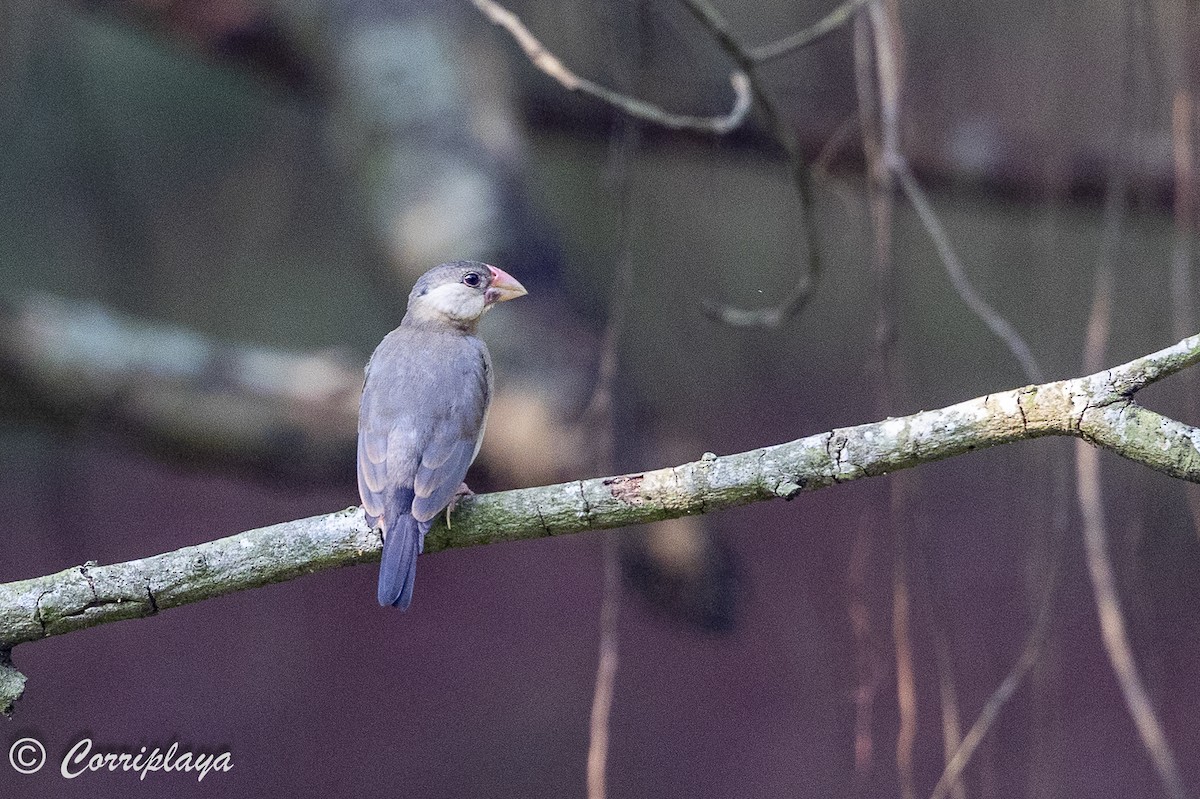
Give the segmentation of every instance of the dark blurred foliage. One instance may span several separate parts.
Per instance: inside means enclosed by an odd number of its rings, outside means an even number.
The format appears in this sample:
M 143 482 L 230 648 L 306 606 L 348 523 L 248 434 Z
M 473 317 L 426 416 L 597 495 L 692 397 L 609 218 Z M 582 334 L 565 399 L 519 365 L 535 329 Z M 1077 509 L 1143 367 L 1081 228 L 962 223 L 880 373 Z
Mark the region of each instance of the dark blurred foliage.
M 278 16 L 270 3 L 236 0 L 232 2 L 213 2 L 209 0 L 176 0 L 164 3 L 153 0 L 83 0 L 76 7 L 99 13 L 113 15 L 124 22 L 140 27 L 149 34 L 191 49 L 197 56 L 218 64 L 234 65 L 244 69 L 258 79 L 268 81 L 303 97 L 312 97 L 329 88 L 321 82 L 325 78 L 315 52 L 284 26 L 286 21 Z
M 466 3 L 37 0 L 0 4 L 0 282 L 6 325 L 44 291 L 98 326 L 73 341 L 97 366 L 65 368 L 74 358 L 22 361 L 9 331 L 0 365 L 0 490 L 8 531 L 0 535 L 0 581 L 51 573 L 90 560 L 119 561 L 356 503 L 345 390 L 315 391 L 332 372 L 342 386 L 398 318 L 413 277 L 449 257 L 492 259 L 530 286 L 531 297 L 493 314 L 484 333 L 498 364 L 499 392 L 472 487 L 481 491 L 581 477 L 593 454 L 578 417 L 589 398 L 622 234 L 636 263 L 616 401 L 619 468 L 637 470 L 758 446 L 876 418 L 874 287 L 850 31 L 770 65 L 763 74 L 809 157 L 826 154 L 816 210 L 826 242 L 826 274 L 812 306 L 780 331 L 727 330 L 697 312 L 702 299 L 766 306 L 787 291 L 796 270 L 797 212 L 777 147 L 757 123 L 719 141 L 646 129 L 633 166 L 625 231 L 611 169 L 612 111 L 541 76 Z M 947 680 L 967 727 L 1018 656 L 1055 554 L 1051 518 L 1068 517 L 1048 648 L 966 771 L 967 796 L 1155 796 L 1159 790 L 1101 648 L 1073 503 L 1052 496 L 1050 471 L 1067 463 L 1065 442 L 1039 441 L 920 468 L 906 477 L 907 515 L 891 519 L 887 483 L 871 481 L 628 534 L 623 573 L 639 597 L 622 616 L 608 783 L 615 796 L 897 796 L 898 778 L 893 580 L 899 551 L 908 569 L 918 718 L 913 779 L 923 795 L 939 777 Z M 85 734 L 108 748 L 183 744 L 234 753 L 231 774 L 147 776 L 145 790 L 181 796 L 375 794 L 556 796 L 583 793 L 602 578 L 597 534 L 422 557 L 415 607 L 405 616 L 374 607 L 372 569 L 338 571 L 20 647 L 13 658 L 31 682 L 0 744 L 37 735 L 55 760 Z M 1179 172 L 1178 105 L 1196 89 L 1195 32 L 1182 2 L 1143 5 L 1133 28 L 1120 7 L 1027 3 L 904 7 L 904 146 L 981 293 L 1015 325 L 1053 378 L 1077 374 L 1095 264 L 1107 235 L 1102 207 L 1115 173 L 1125 180 L 1109 360 L 1116 363 L 1173 341 L 1190 289 L 1177 264 L 1194 249 L 1196 221 L 1177 216 L 1196 179 Z M 1139 661 L 1188 783 L 1200 785 L 1198 543 L 1182 485 L 1106 457 L 1112 551 Z M 919 220 L 901 203 L 892 228 L 899 383 L 887 412 L 897 416 L 1024 383 L 1019 367 L 951 289 Z M 640 7 L 637 92 L 677 112 L 724 113 L 730 65 L 705 31 L 674 3 L 513 3 L 538 36 L 580 74 L 621 84 L 629 20 Z M 17 776 L 0 757 L 0 796 L 129 795 L 136 775 Z M 760 2 L 722 7 L 745 42 L 764 43 L 817 19 L 826 5 Z M 1186 383 L 1180 378 L 1146 392 L 1153 406 L 1196 422 Z M 855 771 L 855 711 L 871 697 L 869 767 Z M 1195 107 L 1181 124 L 1195 143 Z

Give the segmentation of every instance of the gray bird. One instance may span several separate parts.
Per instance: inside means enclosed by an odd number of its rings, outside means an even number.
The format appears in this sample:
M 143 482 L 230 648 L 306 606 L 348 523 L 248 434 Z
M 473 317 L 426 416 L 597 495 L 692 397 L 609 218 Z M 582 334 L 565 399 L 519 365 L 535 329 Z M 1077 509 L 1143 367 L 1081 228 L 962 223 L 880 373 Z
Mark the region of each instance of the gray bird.
M 459 261 L 436 266 L 419 278 L 409 296 L 407 311 L 399 327 L 386 336 L 368 361 L 360 406 L 357 466 L 360 495 L 368 522 L 382 530 L 384 541 L 378 586 L 378 603 L 405 609 L 411 604 L 417 557 L 433 521 L 466 488 L 462 481 L 480 448 L 493 388 L 492 368 L 487 346 L 475 334 L 478 321 L 494 304 L 526 295 L 525 287 L 503 270 L 479 262 Z

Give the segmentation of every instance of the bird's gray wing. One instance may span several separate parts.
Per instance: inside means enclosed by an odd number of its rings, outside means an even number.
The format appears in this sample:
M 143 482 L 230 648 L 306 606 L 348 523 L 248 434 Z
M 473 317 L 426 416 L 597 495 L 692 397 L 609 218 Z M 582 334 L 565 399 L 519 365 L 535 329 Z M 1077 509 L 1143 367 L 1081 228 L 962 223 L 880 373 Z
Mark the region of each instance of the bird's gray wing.
M 368 427 L 360 432 L 358 446 L 358 483 L 363 506 L 372 524 L 381 517 L 390 522 L 398 513 L 408 513 L 411 489 L 407 490 L 412 483 L 419 464 L 411 427 L 403 424 L 377 430 Z
M 428 434 L 413 481 L 414 497 L 412 505 L 412 515 L 421 522 L 429 522 L 444 509 L 457 492 L 477 452 L 484 430 L 491 393 L 491 366 L 486 347 L 482 341 L 472 336 L 454 337 L 447 346 L 451 350 L 445 363 L 452 365 L 425 387 L 441 399 Z
M 369 404 L 365 386 L 360 413 L 360 425 L 357 452 L 357 472 L 359 492 L 368 522 L 374 526 L 383 514 L 384 508 L 384 491 L 386 483 L 386 431 L 381 436 L 381 431 L 372 429 L 372 425 L 363 422 L 372 418 L 368 412 Z
M 415 417 L 417 410 L 406 395 L 412 380 L 402 367 L 396 375 L 394 352 L 410 337 L 393 332 L 377 350 L 368 366 L 360 405 L 357 462 L 357 472 L 360 495 L 369 523 L 376 525 L 381 518 L 385 531 L 398 515 L 409 512 L 411 501 L 411 486 L 420 461 L 422 430 Z M 383 371 L 377 375 L 372 373 L 372 365 L 379 365 Z

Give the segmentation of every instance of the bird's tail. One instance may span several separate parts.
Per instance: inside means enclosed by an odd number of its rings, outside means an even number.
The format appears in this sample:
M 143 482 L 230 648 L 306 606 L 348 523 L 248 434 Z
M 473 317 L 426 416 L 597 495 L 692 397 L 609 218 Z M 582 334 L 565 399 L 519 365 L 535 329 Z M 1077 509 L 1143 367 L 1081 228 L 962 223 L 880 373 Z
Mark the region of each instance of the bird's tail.
M 417 520 L 408 512 L 397 516 L 385 535 L 378 584 L 378 601 L 381 606 L 393 606 L 405 611 L 411 603 L 415 579 L 416 563 L 423 537 Z

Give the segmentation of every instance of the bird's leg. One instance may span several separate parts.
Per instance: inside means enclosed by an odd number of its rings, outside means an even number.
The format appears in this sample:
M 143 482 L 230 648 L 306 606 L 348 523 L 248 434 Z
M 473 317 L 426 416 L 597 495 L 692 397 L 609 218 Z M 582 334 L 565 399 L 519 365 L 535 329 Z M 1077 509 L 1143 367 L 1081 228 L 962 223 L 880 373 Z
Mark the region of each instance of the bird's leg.
M 446 519 L 447 529 L 452 529 L 450 520 L 451 514 L 461 497 L 470 495 L 474 495 L 474 493 L 465 482 L 462 482 L 446 507 Z

